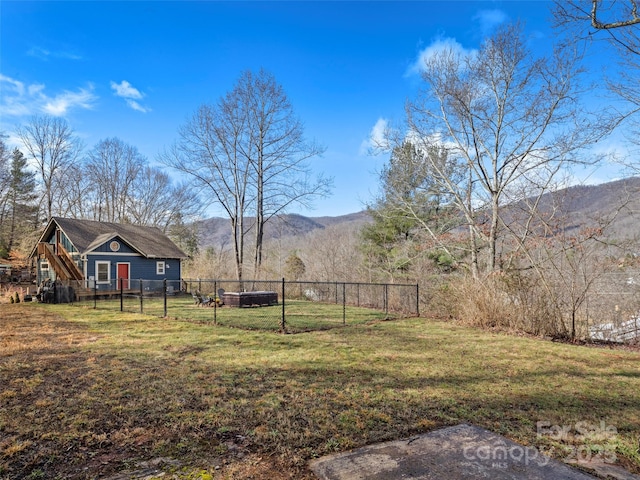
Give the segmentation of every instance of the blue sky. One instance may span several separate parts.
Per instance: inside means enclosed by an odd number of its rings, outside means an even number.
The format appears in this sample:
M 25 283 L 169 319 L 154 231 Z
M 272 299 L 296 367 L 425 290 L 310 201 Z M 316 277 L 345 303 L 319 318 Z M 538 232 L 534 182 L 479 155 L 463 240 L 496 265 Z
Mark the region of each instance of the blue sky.
M 454 42 L 464 49 L 477 48 L 483 37 L 503 21 L 524 20 L 534 50 L 548 49 L 552 42 L 549 1 L 275 2 L 173 2 L 155 1 L 102 2 L 4 1 L 0 2 L 0 129 L 11 136 L 15 126 L 28 121 L 31 115 L 46 113 L 65 117 L 88 148 L 111 136 L 135 146 L 153 163 L 158 152 L 175 140 L 177 128 L 202 104 L 213 102 L 232 88 L 242 71 L 266 68 L 283 87 L 305 127 L 306 134 L 327 147 L 323 157 L 312 161 L 313 170 L 335 177 L 333 196 L 316 201 L 314 210 L 296 212 L 313 216 L 346 214 L 361 210 L 378 187 L 377 172 L 387 157 L 367 154 L 368 139 L 386 122 L 401 122 L 406 99 L 414 95 L 420 83 L 418 64 L 420 56 L 441 44 Z

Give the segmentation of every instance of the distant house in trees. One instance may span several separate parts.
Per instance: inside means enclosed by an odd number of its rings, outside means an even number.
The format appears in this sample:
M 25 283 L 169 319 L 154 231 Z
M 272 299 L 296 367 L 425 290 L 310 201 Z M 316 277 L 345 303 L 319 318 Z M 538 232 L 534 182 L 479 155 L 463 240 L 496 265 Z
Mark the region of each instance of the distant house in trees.
M 181 260 L 187 257 L 168 237 L 157 228 L 127 224 L 121 224 L 53 217 L 49 222 L 30 256 L 36 260 L 38 285 L 47 280 L 77 281 L 80 286 L 102 290 L 112 290 L 120 288 L 120 278 L 124 288 L 129 289 L 133 279 L 158 280 L 181 280 Z

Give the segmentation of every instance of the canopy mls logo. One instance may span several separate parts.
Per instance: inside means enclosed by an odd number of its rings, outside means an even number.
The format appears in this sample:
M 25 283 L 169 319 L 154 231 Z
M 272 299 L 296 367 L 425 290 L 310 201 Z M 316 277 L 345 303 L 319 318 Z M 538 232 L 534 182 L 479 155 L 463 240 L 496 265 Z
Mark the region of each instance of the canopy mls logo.
M 545 466 L 549 463 L 550 458 L 541 453 L 538 449 L 534 447 L 515 445 L 508 446 L 503 440 L 498 440 L 493 445 L 471 446 L 466 446 L 463 450 L 463 455 L 466 460 L 490 463 L 491 468 L 507 469 L 510 463 L 518 463 L 526 465 L 534 464 L 540 466 Z
M 538 421 L 537 425 L 537 438 L 547 437 L 557 441 L 584 440 L 611 440 L 617 436 L 617 430 L 615 426 L 607 425 L 605 421 L 601 421 L 598 425 L 588 422 L 582 421 L 572 425 L 553 425 L 549 422 L 545 421 Z
M 601 420 L 598 425 L 587 421 L 581 421 L 571 425 L 553 425 L 547 421 L 537 421 L 537 438 L 546 440 L 560 445 L 553 445 L 544 449 L 545 453 L 552 454 L 555 450 L 559 451 L 564 461 L 570 463 L 586 463 L 590 462 L 615 463 L 617 459 L 616 452 L 617 428 Z
M 539 447 L 527 446 L 522 446 L 499 440 L 490 445 L 474 445 L 466 446 L 463 450 L 463 455 L 466 460 L 490 464 L 491 468 L 507 469 L 511 463 L 545 466 L 550 462 L 552 457 L 560 458 L 567 463 L 584 463 L 591 462 L 616 463 L 616 450 L 617 428 L 602 421 L 598 424 L 582 421 L 569 425 L 556 425 L 546 421 L 537 421 L 536 426 L 536 435 L 539 443 L 547 444 Z

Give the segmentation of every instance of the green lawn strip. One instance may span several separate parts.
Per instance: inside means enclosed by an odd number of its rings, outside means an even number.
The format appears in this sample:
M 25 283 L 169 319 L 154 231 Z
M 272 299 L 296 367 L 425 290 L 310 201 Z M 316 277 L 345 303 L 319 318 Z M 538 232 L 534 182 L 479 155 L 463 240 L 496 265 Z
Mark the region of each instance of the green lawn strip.
M 225 306 L 214 308 L 195 305 L 191 297 L 183 296 L 176 296 L 167 298 L 167 317 L 209 323 L 247 329 L 277 331 L 281 330 L 282 304 L 265 307 L 249 307 L 237 308 Z M 361 307 L 348 306 L 343 309 L 342 304 L 328 304 L 299 300 L 286 301 L 285 309 L 286 327 L 287 332 L 293 333 L 330 328 L 337 326 L 361 324 L 395 317 L 378 310 Z M 156 316 L 164 316 L 164 299 L 160 296 L 144 297 L 142 301 L 143 313 Z M 122 303 L 123 311 L 133 313 L 140 312 L 140 297 L 124 296 Z M 97 308 L 120 311 L 120 298 L 97 301 Z M 84 301 L 77 306 L 93 307 L 93 301 Z
M 5 450 L 21 442 L 32 463 L 20 467 L 11 455 L 5 468 L 46 468 L 35 447 L 43 441 L 52 453 L 73 447 L 78 464 L 112 449 L 143 457 L 168 455 L 196 463 L 222 455 L 232 456 L 235 444 L 248 451 L 290 459 L 291 468 L 300 468 L 311 458 L 383 440 L 395 439 L 462 422 L 474 423 L 528 445 L 536 446 L 562 459 L 576 449 L 576 438 L 537 434 L 537 424 L 567 426 L 604 424 L 615 427 L 618 434 L 606 440 L 625 464 L 640 473 L 638 445 L 640 434 L 640 354 L 618 350 L 588 348 L 490 333 L 426 319 L 409 319 L 292 335 L 248 331 L 128 314 L 61 306 L 45 306 L 43 310 L 60 315 L 96 340 L 53 356 L 37 368 L 21 365 L 19 359 L 2 363 L 1 375 L 33 386 L 15 388 L 9 406 L 2 410 L 0 427 L 15 439 Z M 56 369 L 72 360 L 72 372 Z M 605 440 L 595 438 L 594 449 Z M 42 399 L 35 408 L 33 398 Z

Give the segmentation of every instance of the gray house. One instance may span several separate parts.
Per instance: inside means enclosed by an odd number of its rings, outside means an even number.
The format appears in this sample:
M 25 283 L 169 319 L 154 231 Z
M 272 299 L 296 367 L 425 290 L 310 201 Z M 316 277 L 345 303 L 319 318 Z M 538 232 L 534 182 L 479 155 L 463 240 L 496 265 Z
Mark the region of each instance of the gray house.
M 131 283 L 134 279 L 155 280 L 181 280 L 181 260 L 187 257 L 159 228 L 125 224 L 121 224 L 53 217 L 49 222 L 30 256 L 36 260 L 38 285 L 47 279 L 68 282 L 76 282 L 79 286 L 104 290 L 112 290 L 120 288 L 120 278 L 124 289 L 132 288 Z

